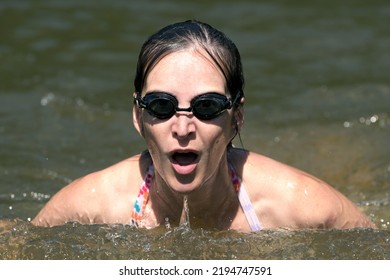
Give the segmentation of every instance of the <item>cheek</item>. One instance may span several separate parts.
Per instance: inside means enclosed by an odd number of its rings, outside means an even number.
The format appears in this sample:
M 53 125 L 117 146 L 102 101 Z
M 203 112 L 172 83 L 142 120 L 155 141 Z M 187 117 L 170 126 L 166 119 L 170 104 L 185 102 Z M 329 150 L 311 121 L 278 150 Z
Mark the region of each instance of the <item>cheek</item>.
M 163 134 L 165 138 L 167 133 L 169 133 L 169 129 L 167 125 L 166 120 L 160 120 L 152 116 L 145 112 L 142 116 L 143 118 L 143 127 L 145 135 L 146 140 L 151 139 L 154 141 L 160 140 L 160 142 Z
M 221 126 L 215 127 L 213 132 L 211 132 L 211 129 L 205 132 L 205 137 L 207 138 L 203 141 L 210 143 L 212 151 L 221 151 L 225 150 L 227 146 L 228 146 L 234 135 L 234 132 L 229 122 L 225 122 L 225 126 Z
M 160 150 L 161 144 L 162 139 L 166 139 L 166 135 L 164 134 L 164 130 L 159 129 L 159 127 L 160 126 L 147 123 L 145 123 L 144 126 L 144 138 L 148 149 L 149 149 L 150 153 L 155 155 L 156 153 L 157 155 Z
M 222 142 L 226 143 L 227 146 L 235 135 L 236 124 L 235 119 L 232 115 L 228 115 L 228 113 L 224 119 L 223 117 L 223 119 L 219 125 L 219 126 L 221 130 L 218 139 L 217 138 L 218 143 L 222 145 L 221 141 Z

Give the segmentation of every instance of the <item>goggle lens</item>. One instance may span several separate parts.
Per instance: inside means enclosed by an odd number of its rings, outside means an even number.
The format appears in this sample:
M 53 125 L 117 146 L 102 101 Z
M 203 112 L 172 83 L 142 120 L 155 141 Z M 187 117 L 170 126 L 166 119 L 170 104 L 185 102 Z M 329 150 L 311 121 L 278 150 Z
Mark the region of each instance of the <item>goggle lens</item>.
M 160 98 L 152 98 L 148 99 L 149 102 L 146 108 L 153 115 L 160 119 L 164 119 L 169 118 L 174 114 L 176 106 L 172 100 Z

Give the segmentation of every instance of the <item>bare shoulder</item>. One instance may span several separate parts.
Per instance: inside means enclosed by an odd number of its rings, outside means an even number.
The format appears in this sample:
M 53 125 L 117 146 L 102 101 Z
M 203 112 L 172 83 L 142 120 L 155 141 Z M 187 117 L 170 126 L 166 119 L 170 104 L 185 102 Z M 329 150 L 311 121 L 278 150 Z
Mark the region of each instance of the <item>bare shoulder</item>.
M 143 174 L 147 167 L 147 160 L 141 160 L 141 155 L 136 155 L 113 165 L 102 170 L 89 174 L 74 181 L 60 190 L 54 195 L 33 220 L 33 224 L 37 225 L 50 226 L 61 224 L 70 221 L 77 221 L 81 223 L 120 223 L 126 220 L 131 213 L 131 202 L 135 200 L 136 195 L 143 178 Z
M 243 181 L 259 216 L 265 227 L 312 228 L 345 228 L 362 226 L 367 227 L 374 227 L 367 217 L 349 200 L 341 193 L 324 181 L 305 172 L 277 161 L 265 156 L 247 151 L 246 157 L 242 158 L 242 171 Z
M 135 192 L 139 187 L 134 184 L 134 183 L 142 180 L 143 173 L 146 168 L 140 161 L 140 155 L 137 155 L 117 163 L 104 169 L 87 175 L 75 181 L 67 187 L 73 191 L 79 192 L 87 197 L 91 195 L 106 198 L 121 196 L 124 192 L 126 193 L 134 191 Z

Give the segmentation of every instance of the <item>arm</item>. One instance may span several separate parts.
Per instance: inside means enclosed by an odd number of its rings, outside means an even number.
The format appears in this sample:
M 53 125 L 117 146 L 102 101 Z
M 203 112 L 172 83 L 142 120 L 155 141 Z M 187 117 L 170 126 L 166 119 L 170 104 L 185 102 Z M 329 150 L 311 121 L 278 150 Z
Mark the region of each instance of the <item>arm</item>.
M 266 228 L 342 228 L 364 227 L 377 228 L 364 213 L 363 213 L 348 199 L 342 194 L 326 183 L 302 171 L 269 158 L 258 154 L 250 153 L 246 161 L 245 174 L 251 174 L 245 178 L 252 201 L 256 203 L 257 213 Z
M 343 229 L 361 227 L 372 228 L 376 228 L 375 224 L 351 201 L 342 194 L 335 189 L 325 183 L 321 182 L 319 184 L 325 189 L 320 192 L 329 192 L 329 194 L 324 196 L 326 200 L 322 202 L 324 209 L 324 219 L 326 220 L 325 227 L 328 228 L 336 228 Z
M 316 228 L 337 228 L 341 229 L 361 227 L 377 228 L 367 216 L 362 213 L 355 204 L 335 189 L 324 182 L 301 171 L 296 171 L 296 174 L 294 174 L 296 187 L 286 191 L 284 193 L 292 197 L 285 197 L 288 207 L 286 210 L 290 213 L 290 219 L 294 222 L 297 227 Z M 294 201 L 288 200 L 292 198 Z
M 32 221 L 33 224 L 39 226 L 54 226 L 63 224 L 67 222 L 74 221 L 82 223 L 90 223 L 95 219 L 98 201 L 98 197 L 94 195 L 93 186 L 96 180 L 96 174 L 92 174 L 75 181 L 61 189 L 58 193 L 55 194 Z
M 129 221 L 134 201 L 136 197 L 143 178 L 140 171 L 146 167 L 140 167 L 139 156 L 135 156 L 105 169 L 88 175 L 77 180 L 66 186 L 53 196 L 32 221 L 33 224 L 39 226 L 51 226 L 60 225 L 72 221 L 76 221 L 83 224 L 100 223 L 128 223 Z

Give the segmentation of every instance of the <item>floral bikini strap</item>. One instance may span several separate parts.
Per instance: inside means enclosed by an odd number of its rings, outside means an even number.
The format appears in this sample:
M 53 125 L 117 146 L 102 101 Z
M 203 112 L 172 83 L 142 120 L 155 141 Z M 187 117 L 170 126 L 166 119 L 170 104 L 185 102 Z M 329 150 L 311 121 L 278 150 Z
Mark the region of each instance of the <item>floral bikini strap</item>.
M 143 183 L 140 190 L 135 202 L 132 213 L 131 219 L 131 223 L 136 226 L 138 227 L 139 224 L 142 220 L 143 215 L 148 199 L 150 186 L 151 184 L 154 172 L 154 168 L 152 164 L 151 164 L 148 169 Z
M 232 178 L 232 182 L 235 190 L 237 194 L 239 192 L 241 184 L 241 180 L 239 176 L 237 174 L 234 168 L 230 165 L 230 170 Z

